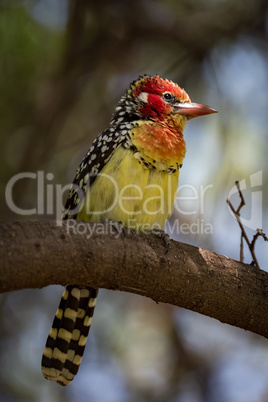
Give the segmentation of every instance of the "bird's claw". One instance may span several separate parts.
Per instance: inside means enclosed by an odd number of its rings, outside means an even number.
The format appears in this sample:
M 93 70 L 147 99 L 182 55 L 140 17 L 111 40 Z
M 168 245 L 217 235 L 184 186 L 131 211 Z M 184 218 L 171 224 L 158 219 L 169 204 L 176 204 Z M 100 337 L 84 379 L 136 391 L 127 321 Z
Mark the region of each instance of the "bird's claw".
M 156 228 L 152 230 L 151 233 L 163 240 L 164 245 L 166 249 L 166 253 L 170 250 L 171 246 L 170 238 L 169 236 L 164 230 L 158 229 L 157 230 Z
M 119 236 L 122 232 L 125 236 L 126 234 L 126 230 L 122 222 L 120 221 L 115 221 L 111 219 L 107 218 L 106 217 L 103 221 L 104 224 L 108 226 L 110 234 L 114 234 L 114 229 L 116 232 L 116 233 L 115 237 L 119 237 Z

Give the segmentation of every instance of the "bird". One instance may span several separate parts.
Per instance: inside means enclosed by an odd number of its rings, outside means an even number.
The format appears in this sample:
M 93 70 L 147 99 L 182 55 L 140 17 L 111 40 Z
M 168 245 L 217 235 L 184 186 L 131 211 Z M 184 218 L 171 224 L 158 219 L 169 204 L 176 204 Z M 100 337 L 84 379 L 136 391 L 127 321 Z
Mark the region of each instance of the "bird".
M 113 222 L 119 222 L 125 227 L 147 232 L 156 228 L 162 230 L 167 219 L 171 215 L 178 185 L 179 174 L 186 151 L 186 146 L 183 131 L 188 120 L 199 116 L 217 113 L 215 109 L 202 104 L 192 103 L 186 91 L 170 80 L 162 78 L 158 75 L 151 76 L 145 74 L 132 82 L 116 107 L 108 128 L 96 137 L 77 170 L 64 210 L 62 219 L 76 219 L 80 221 L 99 222 L 107 219 Z M 48 336 L 42 359 L 42 373 L 46 379 L 54 380 L 59 384 L 65 386 L 71 383 L 78 371 L 84 352 L 99 289 L 84 286 L 68 285 L 65 289 Z

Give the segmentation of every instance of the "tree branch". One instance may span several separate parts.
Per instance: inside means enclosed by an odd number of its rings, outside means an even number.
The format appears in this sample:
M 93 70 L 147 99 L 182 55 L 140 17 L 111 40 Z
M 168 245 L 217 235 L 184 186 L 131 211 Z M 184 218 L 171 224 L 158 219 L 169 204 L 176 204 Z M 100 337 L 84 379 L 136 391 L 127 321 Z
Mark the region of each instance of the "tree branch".
M 171 240 L 171 248 L 166 254 L 163 241 L 155 235 L 126 230 L 119 233 L 115 230 L 111 233 L 111 225 L 99 223 L 98 224 L 67 220 L 59 228 L 53 221 L 32 221 L 0 224 L 0 258 L 1 262 L 0 273 L 0 293 L 25 288 L 39 288 L 53 284 L 74 284 L 125 291 L 149 297 L 158 302 L 168 303 L 195 311 L 217 319 L 221 321 L 268 337 L 268 273 L 257 268 L 209 251 Z

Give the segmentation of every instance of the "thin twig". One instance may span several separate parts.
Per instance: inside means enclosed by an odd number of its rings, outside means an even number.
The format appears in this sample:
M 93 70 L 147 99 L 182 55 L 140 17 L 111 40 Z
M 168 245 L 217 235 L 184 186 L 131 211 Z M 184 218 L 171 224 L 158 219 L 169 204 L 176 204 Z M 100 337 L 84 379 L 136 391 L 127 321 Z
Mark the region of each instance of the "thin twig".
M 256 233 L 253 237 L 253 241 L 252 239 L 251 245 L 252 249 L 254 249 L 255 243 L 258 237 L 261 237 L 265 240 L 263 241 L 268 241 L 268 237 L 266 235 L 263 231 L 262 229 L 256 229 Z
M 240 184 L 239 181 L 236 181 L 235 184 L 238 190 L 239 195 L 241 200 L 239 207 L 237 209 L 237 211 L 236 211 L 239 216 L 240 216 L 240 211 L 242 207 L 246 204 L 241 190 L 240 188 Z
M 241 191 L 239 182 L 237 181 L 235 182 L 241 201 L 236 211 L 229 199 L 226 200 L 226 201 L 234 214 L 239 225 L 241 230 L 240 254 L 240 260 L 242 263 L 244 259 L 243 250 L 243 238 L 244 238 L 246 242 L 251 253 L 253 260 L 253 264 L 260 269 L 260 267 L 255 254 L 254 247 L 256 240 L 259 236 L 261 236 L 265 239 L 266 238 L 265 234 L 262 234 L 262 230 L 258 232 L 254 235 L 252 242 L 250 242 L 247 235 L 240 218 L 240 211 L 242 207 L 246 204 L 243 195 Z
M 240 244 L 240 261 L 243 262 L 244 262 L 244 258 L 243 247 L 243 235 L 241 231 Z

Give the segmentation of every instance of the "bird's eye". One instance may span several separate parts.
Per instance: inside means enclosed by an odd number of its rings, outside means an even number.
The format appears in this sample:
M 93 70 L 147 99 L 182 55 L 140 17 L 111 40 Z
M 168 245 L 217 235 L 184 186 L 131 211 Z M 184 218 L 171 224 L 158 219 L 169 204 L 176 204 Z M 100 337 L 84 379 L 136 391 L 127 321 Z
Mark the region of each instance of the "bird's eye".
M 171 100 L 172 99 L 172 95 L 168 92 L 167 92 L 163 94 L 163 98 L 166 100 Z

